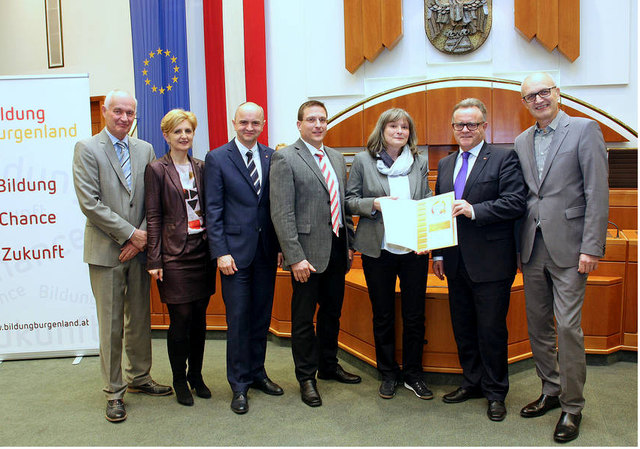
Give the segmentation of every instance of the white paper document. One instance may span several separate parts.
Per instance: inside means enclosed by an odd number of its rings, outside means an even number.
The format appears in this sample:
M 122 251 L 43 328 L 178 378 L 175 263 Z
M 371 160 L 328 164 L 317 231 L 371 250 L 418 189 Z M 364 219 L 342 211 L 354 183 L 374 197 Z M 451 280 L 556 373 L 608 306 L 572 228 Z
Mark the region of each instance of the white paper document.
M 385 236 L 387 243 L 404 247 L 420 252 L 457 245 L 457 235 L 456 220 L 452 215 L 452 208 L 455 197 L 453 191 L 443 194 L 419 200 L 397 199 L 384 198 L 380 200 L 385 230 Z

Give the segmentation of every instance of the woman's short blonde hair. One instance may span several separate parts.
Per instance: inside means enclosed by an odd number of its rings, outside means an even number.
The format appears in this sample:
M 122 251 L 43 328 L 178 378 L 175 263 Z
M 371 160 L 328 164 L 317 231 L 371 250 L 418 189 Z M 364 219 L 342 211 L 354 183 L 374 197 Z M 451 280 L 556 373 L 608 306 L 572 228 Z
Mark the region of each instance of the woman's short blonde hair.
M 385 111 L 381 114 L 375 126 L 368 139 L 366 147 L 371 156 L 375 158 L 381 152 L 385 149 L 384 131 L 388 123 L 405 119 L 409 126 L 409 131 L 410 131 L 407 143 L 413 155 L 417 154 L 418 151 L 416 146 L 417 140 L 414 122 L 409 114 L 405 110 L 398 108 L 393 108 Z
M 181 123 L 186 119 L 190 124 L 195 132 L 197 125 L 197 120 L 195 114 L 189 111 L 186 111 L 182 109 L 173 109 L 166 114 L 162 119 L 160 124 L 162 132 L 166 134 L 170 133 L 174 129 Z

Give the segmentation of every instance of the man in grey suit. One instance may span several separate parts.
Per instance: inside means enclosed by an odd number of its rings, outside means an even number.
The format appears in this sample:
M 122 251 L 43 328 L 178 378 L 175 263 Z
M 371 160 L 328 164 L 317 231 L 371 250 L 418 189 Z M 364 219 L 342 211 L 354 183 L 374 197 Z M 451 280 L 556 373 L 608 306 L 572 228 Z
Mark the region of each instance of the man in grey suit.
M 606 150 L 600 128 L 594 120 L 571 117 L 559 109 L 560 92 L 553 79 L 547 73 L 537 73 L 527 77 L 522 83 L 521 90 L 523 103 L 537 123 L 516 138 L 515 148 L 519 156 L 527 189 L 527 211 L 521 222 L 520 260 L 523 273 L 529 336 L 538 375 L 542 381 L 542 395 L 521 410 L 521 417 L 539 417 L 551 409 L 562 407 L 562 412 L 554 432 L 554 439 L 558 442 L 571 441 L 578 436 L 584 401 L 583 390 L 586 377 L 586 364 L 583 333 L 581 327 L 581 314 L 588 274 L 597 268 L 599 259 L 604 255 L 608 214 L 608 174 Z
M 171 387 L 158 384 L 150 377 L 151 357 L 149 291 L 149 277 L 144 266 L 144 252 L 147 241 L 144 202 L 144 172 L 146 165 L 155 158 L 152 146 L 148 143 L 128 136 L 136 111 L 136 100 L 127 92 L 116 90 L 107 94 L 102 110 L 106 126 L 101 132 L 89 139 L 79 141 L 75 146 L 73 162 L 74 185 L 81 210 L 87 218 L 84 242 L 84 261 L 89 264 L 90 281 L 96 302 L 99 327 L 101 368 L 107 397 L 106 420 L 113 422 L 124 421 L 127 416 L 123 400 L 125 390 L 157 396 L 172 394 Z M 124 381 L 121 366 L 123 345 L 125 350 Z
M 297 124 L 301 138 L 293 144 L 274 153 L 272 159 L 270 173 L 271 216 L 284 258 L 285 269 L 291 270 L 293 292 L 291 301 L 292 319 L 292 350 L 295 366 L 296 377 L 300 384 L 302 401 L 311 407 L 320 406 L 322 402 L 316 386 L 316 372 L 321 379 L 332 379 L 345 383 L 359 383 L 360 377 L 346 372 L 338 363 L 337 356 L 339 324 L 344 292 L 344 278 L 350 267 L 352 257 L 353 225 L 351 215 L 345 212 L 346 165 L 342 154 L 322 144 L 327 131 L 327 111 L 323 103 L 309 100 L 299 107 Z M 317 305 L 319 306 L 315 331 L 313 320 Z

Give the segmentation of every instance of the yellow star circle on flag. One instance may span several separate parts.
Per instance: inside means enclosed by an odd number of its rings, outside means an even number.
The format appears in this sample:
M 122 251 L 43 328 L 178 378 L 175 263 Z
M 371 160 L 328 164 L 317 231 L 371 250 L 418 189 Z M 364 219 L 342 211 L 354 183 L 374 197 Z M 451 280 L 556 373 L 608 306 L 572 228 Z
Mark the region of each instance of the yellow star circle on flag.
M 145 77 L 144 82 L 145 86 L 149 86 L 152 93 L 163 95 L 172 91 L 173 86 L 167 83 L 166 88 L 161 86 L 152 85 L 152 73 L 162 67 L 157 64 L 163 64 L 165 59 L 171 63 L 173 67 L 174 76 L 170 78 L 176 85 L 180 79 L 178 75 L 180 68 L 177 63 L 177 57 L 168 49 L 163 49 L 159 47 L 155 50 L 153 50 L 148 53 L 148 57 L 142 61 L 143 67 L 141 71 L 142 75 Z

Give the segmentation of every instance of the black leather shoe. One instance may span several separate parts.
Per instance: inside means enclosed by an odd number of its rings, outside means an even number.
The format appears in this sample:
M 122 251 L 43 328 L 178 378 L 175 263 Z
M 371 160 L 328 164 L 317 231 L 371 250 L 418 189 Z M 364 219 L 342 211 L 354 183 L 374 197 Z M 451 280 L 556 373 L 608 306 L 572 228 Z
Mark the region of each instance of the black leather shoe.
M 483 394 L 475 390 L 471 390 L 460 387 L 460 388 L 443 396 L 443 402 L 448 403 L 459 403 L 475 398 L 482 398 Z
M 581 413 L 576 415 L 566 412 L 562 412 L 562 413 L 554 431 L 554 441 L 562 443 L 571 441 L 577 438 L 579 434 L 579 428 L 582 416 Z
M 202 376 L 196 377 L 198 376 L 191 377 L 187 376 L 188 383 L 191 389 L 195 390 L 197 396 L 201 398 L 211 398 L 212 394 L 210 390 L 204 382 Z
M 127 417 L 127 415 L 124 403 L 122 399 L 116 399 L 114 400 L 108 400 L 107 403 L 106 412 L 105 416 L 108 421 L 113 422 L 120 422 L 124 421 Z
M 139 385 L 129 385 L 127 391 L 131 393 L 142 393 L 153 396 L 163 396 L 172 394 L 172 390 L 171 386 L 163 385 L 159 384 L 153 380 L 145 384 Z
M 249 387 L 260 390 L 267 394 L 272 395 L 283 395 L 284 393 L 283 389 L 277 384 L 267 377 L 261 380 L 255 381 Z
M 520 414 L 523 417 L 528 418 L 541 416 L 545 414 L 546 412 L 560 407 L 560 402 L 558 396 L 550 396 L 543 393 L 537 400 L 532 402 L 521 409 Z
M 243 414 L 247 412 L 249 407 L 248 405 L 248 401 L 246 393 L 242 392 L 234 392 L 232 401 L 230 405 L 231 410 L 237 414 Z
M 194 406 L 194 400 L 191 392 L 188 387 L 186 379 L 182 377 L 183 378 L 174 380 L 173 385 L 176 396 L 177 402 L 183 405 L 188 406 Z
M 340 365 L 337 365 L 335 371 L 331 372 L 322 372 L 318 371 L 317 377 L 324 380 L 335 380 L 342 383 L 352 384 L 361 383 L 361 377 L 357 375 L 346 372 Z
M 386 399 L 390 399 L 394 397 L 396 392 L 396 388 L 399 383 L 395 380 L 383 380 L 379 388 L 379 397 Z
M 422 379 L 420 379 L 411 382 L 405 381 L 404 386 L 415 393 L 415 395 L 421 399 L 428 400 L 433 398 L 433 393 L 429 389 L 426 384 Z
M 316 407 L 322 405 L 322 401 L 316 387 L 316 381 L 309 379 L 310 380 L 305 380 L 300 383 L 301 398 L 304 403 L 311 407 Z
M 487 415 L 491 421 L 501 421 L 505 419 L 507 413 L 504 401 L 496 400 L 489 400 L 488 403 Z

